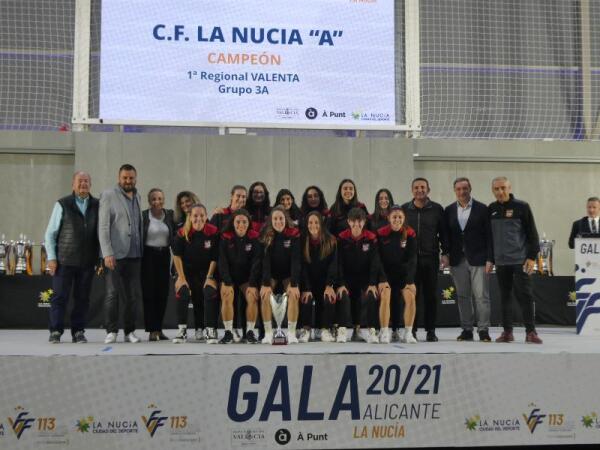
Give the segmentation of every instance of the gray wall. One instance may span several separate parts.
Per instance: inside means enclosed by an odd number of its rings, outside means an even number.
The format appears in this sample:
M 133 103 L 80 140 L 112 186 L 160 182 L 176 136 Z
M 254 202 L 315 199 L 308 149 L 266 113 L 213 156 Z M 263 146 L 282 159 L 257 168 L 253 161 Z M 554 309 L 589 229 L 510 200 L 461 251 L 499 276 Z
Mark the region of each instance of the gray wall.
M 138 186 L 142 195 L 155 186 L 165 189 L 169 208 L 178 190 L 194 190 L 210 210 L 227 204 L 230 186 L 237 183 L 248 185 L 259 179 L 265 181 L 274 198 L 278 189 L 289 186 L 299 200 L 305 187 L 312 183 L 321 185 L 330 204 L 340 180 L 348 176 L 356 181 L 360 198 L 372 211 L 374 194 L 379 187 L 390 187 L 397 203 L 410 199 L 410 180 L 417 175 L 429 178 L 432 186 L 431 198 L 445 205 L 453 201 L 452 182 L 457 176 L 467 176 L 472 180 L 475 198 L 487 203 L 493 201 L 489 183 L 494 176 L 505 175 L 511 178 L 515 195 L 531 203 L 540 233 L 556 241 L 555 265 L 557 274 L 571 274 L 573 256 L 566 243 L 572 221 L 585 214 L 585 198 L 600 194 L 598 175 L 599 145 L 587 143 L 524 141 L 484 141 L 332 138 L 326 137 L 271 137 L 182 135 L 123 133 L 63 133 L 0 132 L 0 204 L 2 208 L 0 231 L 12 239 L 24 232 L 37 243 L 41 240 L 53 204 L 57 198 L 69 191 L 71 174 L 76 169 L 92 173 L 92 190 L 95 195 L 116 183 L 118 167 L 127 161 L 138 168 Z

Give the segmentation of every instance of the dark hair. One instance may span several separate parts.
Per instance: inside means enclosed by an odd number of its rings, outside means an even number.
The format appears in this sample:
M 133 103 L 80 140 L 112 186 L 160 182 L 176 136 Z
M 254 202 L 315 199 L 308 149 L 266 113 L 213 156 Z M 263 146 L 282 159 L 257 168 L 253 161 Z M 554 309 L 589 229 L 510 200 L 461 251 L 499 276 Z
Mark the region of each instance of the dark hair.
M 455 187 L 457 183 L 462 182 L 467 182 L 469 189 L 472 189 L 470 181 L 467 177 L 459 177 L 455 179 L 453 183 L 453 187 Z
M 366 221 L 366 216 L 367 218 L 365 211 L 361 208 L 357 208 L 355 207 L 350 210 L 347 217 L 348 220 L 362 220 Z
M 337 216 L 341 215 L 343 206 L 345 204 L 341 193 L 342 186 L 346 183 L 351 183 L 354 187 L 354 196 L 349 203 L 352 208 L 358 206 L 358 196 L 357 192 L 356 185 L 353 180 L 349 179 L 343 179 L 340 183 L 337 190 L 335 201 L 331 208 L 332 215 Z
M 266 249 L 271 245 L 275 234 L 275 230 L 272 224 L 272 215 L 276 212 L 282 212 L 284 216 L 285 220 L 285 227 L 288 228 L 295 228 L 295 227 L 287 211 L 284 207 L 280 205 L 275 205 L 271 210 L 264 227 L 262 232 L 261 241 Z
M 288 195 L 292 198 L 292 204 L 288 212 L 292 220 L 296 221 L 301 218 L 301 212 L 296 204 L 294 195 L 292 193 L 289 189 L 281 189 L 277 194 L 275 202 L 275 206 L 280 205 L 282 200 L 283 196 Z
M 159 192 L 163 194 L 163 199 L 164 197 L 164 192 L 159 188 L 152 188 L 148 193 L 147 198 L 148 196 L 148 202 L 152 201 L 151 200 L 151 195 L 156 192 Z
M 587 202 L 595 201 L 596 202 L 600 202 L 600 198 L 595 196 L 594 196 L 587 198 Z
M 430 188 L 430 187 L 429 183 L 427 179 L 423 177 L 417 177 L 413 179 L 411 183 L 411 189 L 415 182 L 419 181 L 423 181 L 426 183 L 428 191 Z
M 316 185 L 313 185 L 306 188 L 302 196 L 301 206 L 300 209 L 302 214 L 306 214 L 314 210 L 315 210 L 321 213 L 327 209 L 327 203 L 322 190 Z M 316 190 L 319 196 L 319 204 L 317 208 L 311 208 L 308 203 L 308 192 L 312 189 Z
M 373 214 L 373 222 L 377 223 L 379 220 L 386 219 L 389 214 L 391 207 L 394 203 L 393 197 L 391 193 L 388 189 L 384 188 L 377 191 L 375 198 L 375 206 Z M 386 193 L 388 197 L 388 206 L 387 210 L 383 210 L 379 205 L 379 197 L 381 193 Z
M 185 215 L 181 209 L 180 203 L 182 198 L 186 197 L 190 198 L 192 204 L 199 204 L 200 202 L 198 196 L 194 193 L 190 191 L 182 191 L 177 194 L 174 207 L 174 222 L 177 224 L 185 220 Z
M 248 230 L 246 231 L 246 235 L 252 228 L 252 220 L 250 215 L 246 209 L 240 208 L 233 212 L 230 217 L 227 223 L 221 232 L 226 233 L 235 233 L 234 221 L 237 216 L 243 216 L 247 218 L 248 222 Z
M 271 210 L 269 192 L 264 182 L 256 181 L 250 185 L 246 202 L 246 208 L 254 220 L 265 218 L 269 215 Z M 263 187 L 265 194 L 264 199 L 262 204 L 256 204 L 253 199 L 253 192 L 256 186 L 260 186 Z
M 123 171 L 133 171 L 137 173 L 137 172 L 134 166 L 130 164 L 123 164 L 119 169 L 119 173 L 121 173 Z
M 311 216 L 316 216 L 319 221 L 320 226 L 319 237 L 320 255 L 320 260 L 322 260 L 331 254 L 335 250 L 337 243 L 336 238 L 329 232 L 325 226 L 322 215 L 317 211 L 310 211 L 306 217 L 306 225 Z M 302 245 L 303 252 L 303 256 L 306 262 L 311 263 L 310 250 L 310 241 L 311 237 L 308 231 L 303 236 L 304 241 Z

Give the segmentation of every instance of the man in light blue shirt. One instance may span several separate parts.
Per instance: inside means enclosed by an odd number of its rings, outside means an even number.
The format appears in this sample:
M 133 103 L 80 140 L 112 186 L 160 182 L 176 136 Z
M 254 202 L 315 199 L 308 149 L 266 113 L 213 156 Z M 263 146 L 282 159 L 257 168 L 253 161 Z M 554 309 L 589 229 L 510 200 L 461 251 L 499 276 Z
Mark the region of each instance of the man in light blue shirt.
M 87 341 L 84 334 L 94 267 L 99 257 L 99 245 L 97 233 L 99 201 L 90 195 L 91 177 L 87 172 L 77 172 L 73 175 L 72 194 L 59 199 L 55 205 L 45 233 L 45 241 L 48 257 L 48 269 L 53 278 L 53 295 L 50 301 L 50 343 L 59 343 L 64 330 L 64 317 L 71 290 L 73 290 L 74 303 L 70 322 L 73 343 L 86 343 Z

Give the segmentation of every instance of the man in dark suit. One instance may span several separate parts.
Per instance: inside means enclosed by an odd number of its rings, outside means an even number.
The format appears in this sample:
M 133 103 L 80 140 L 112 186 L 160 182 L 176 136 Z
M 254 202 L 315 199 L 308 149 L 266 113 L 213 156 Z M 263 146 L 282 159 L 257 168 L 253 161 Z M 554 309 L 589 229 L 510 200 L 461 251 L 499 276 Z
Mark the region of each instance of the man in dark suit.
M 456 340 L 463 341 L 473 341 L 474 312 L 473 299 L 475 301 L 479 339 L 484 342 L 492 342 L 489 333 L 490 315 L 489 274 L 492 268 L 493 250 L 488 210 L 487 206 L 471 198 L 471 185 L 468 178 L 461 177 L 454 180 L 454 190 L 457 201 L 447 206 L 444 211 L 444 225 L 447 231 L 448 238 L 447 242 L 448 248 L 443 249 L 442 263 L 445 267 L 449 265 L 456 289 L 462 331 Z
M 578 220 L 573 223 L 571 232 L 569 237 L 568 244 L 570 249 L 574 249 L 574 239 L 584 234 L 600 234 L 600 225 L 599 221 L 600 217 L 600 198 L 596 197 L 590 197 L 587 201 L 587 216 Z

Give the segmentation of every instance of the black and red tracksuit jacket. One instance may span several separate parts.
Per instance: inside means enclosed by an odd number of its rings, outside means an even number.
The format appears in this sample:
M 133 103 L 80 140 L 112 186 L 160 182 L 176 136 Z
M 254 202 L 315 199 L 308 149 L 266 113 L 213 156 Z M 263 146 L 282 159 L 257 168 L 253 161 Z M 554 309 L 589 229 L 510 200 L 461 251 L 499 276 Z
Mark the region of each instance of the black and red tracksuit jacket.
M 406 225 L 406 239 L 402 239 L 405 231 L 404 227 L 397 231 L 393 231 L 390 225 L 386 225 L 377 231 L 378 239 L 378 246 L 382 269 L 380 279 L 381 282 L 386 281 L 392 284 L 413 284 L 416 271 L 417 259 L 416 232 L 410 227 Z
M 347 216 L 350 210 L 356 207 L 364 210 L 367 216 L 367 222 L 369 217 L 366 206 L 360 202 L 355 206 L 343 204 L 341 208 L 341 212 L 339 214 L 335 214 L 331 211 L 329 222 L 329 231 L 335 236 L 339 236 L 340 233 L 345 230 L 349 227 L 347 220 Z M 364 228 L 368 228 L 366 224 Z
M 217 227 L 220 232 L 226 227 L 230 219 L 233 212 L 230 207 L 224 208 L 222 213 L 214 214 L 210 221 L 211 224 Z
M 250 287 L 259 287 L 260 283 L 261 255 L 261 245 L 258 239 L 260 235 L 252 230 L 248 230 L 247 234 L 243 237 L 238 237 L 235 233 L 227 232 L 221 234 L 221 241 L 219 247 L 218 269 L 220 278 L 223 283 L 230 286 L 238 286 L 248 282 Z
M 380 265 L 377 244 L 377 236 L 372 232 L 364 229 L 358 238 L 353 237 L 349 228 L 340 233 L 338 239 L 338 282 L 340 286 L 358 286 L 363 289 L 371 285 L 377 285 L 379 279 Z
M 273 240 L 269 246 L 264 249 L 262 261 L 262 286 L 270 286 L 272 278 L 279 281 L 290 278 L 291 287 L 298 287 L 300 279 L 301 273 L 300 233 L 297 228 L 290 228 L 286 227 L 282 232 L 275 232 Z
M 181 257 L 186 274 L 199 273 L 207 273 L 211 262 L 218 260 L 219 242 L 219 236 L 217 228 L 213 225 L 206 223 L 201 231 L 197 231 L 192 228 L 188 234 L 189 242 L 185 239 L 183 227 L 179 229 L 175 237 L 172 249 L 175 256 Z
M 336 246 L 330 254 L 321 260 L 321 246 L 320 241 L 314 241 L 309 238 L 309 246 L 310 262 L 306 260 L 303 252 L 302 257 L 302 280 L 301 291 L 312 291 L 313 288 L 323 289 L 327 286 L 334 287 L 337 283 L 338 263 L 337 248 Z
M 266 212 L 259 208 L 251 211 L 249 209 L 248 212 L 250 213 L 252 221 L 251 227 L 255 232 L 260 233 L 270 213 L 270 207 Z

